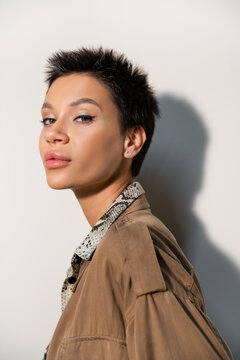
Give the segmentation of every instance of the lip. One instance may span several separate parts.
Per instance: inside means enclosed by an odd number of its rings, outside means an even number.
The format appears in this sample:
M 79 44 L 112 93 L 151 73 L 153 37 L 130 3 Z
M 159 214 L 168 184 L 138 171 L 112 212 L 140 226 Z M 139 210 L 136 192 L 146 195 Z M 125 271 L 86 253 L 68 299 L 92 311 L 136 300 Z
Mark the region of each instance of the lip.
M 48 168 L 54 168 L 61 167 L 67 165 L 71 162 L 71 159 L 67 157 L 56 151 L 50 151 L 46 153 L 44 157 L 45 161 L 45 166 Z
M 55 159 L 67 161 L 70 161 L 71 159 L 63 155 L 59 152 L 55 151 L 50 151 L 45 154 L 45 159 L 46 161 L 51 159 Z

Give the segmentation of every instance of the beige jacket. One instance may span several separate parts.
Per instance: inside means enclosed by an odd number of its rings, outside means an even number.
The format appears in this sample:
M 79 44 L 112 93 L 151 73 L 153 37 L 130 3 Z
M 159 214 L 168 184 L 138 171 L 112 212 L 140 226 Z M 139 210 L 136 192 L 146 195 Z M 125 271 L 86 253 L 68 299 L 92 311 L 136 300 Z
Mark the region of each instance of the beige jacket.
M 156 217 L 152 213 L 144 193 L 127 208 L 111 226 L 98 245 L 90 260 L 82 260 L 78 279 L 74 286 L 74 291 L 65 308 L 60 318 L 47 351 L 47 360 L 220 360 L 226 360 L 233 359 L 231 352 L 214 325 L 206 315 L 204 301 L 199 283 L 192 266 L 187 259 L 169 229 Z

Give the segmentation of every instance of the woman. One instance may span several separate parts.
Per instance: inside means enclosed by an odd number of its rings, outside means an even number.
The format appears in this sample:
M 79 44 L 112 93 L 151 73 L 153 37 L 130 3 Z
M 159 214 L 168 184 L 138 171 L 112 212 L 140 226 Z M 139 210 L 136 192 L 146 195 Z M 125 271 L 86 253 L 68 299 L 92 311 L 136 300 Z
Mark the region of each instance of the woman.
M 232 359 L 231 352 L 219 333 L 207 316 L 200 286 L 193 268 L 182 251 L 173 235 L 165 225 L 152 213 L 143 188 L 139 182 L 134 179 L 138 174 L 152 139 L 155 117 L 160 114 L 156 99 L 143 70 L 134 65 L 123 55 L 108 49 L 83 47 L 74 51 L 58 51 L 48 59 L 47 81 L 48 87 L 42 108 L 43 127 L 39 138 L 39 149 L 46 173 L 47 183 L 52 189 L 72 189 L 92 229 L 74 252 L 61 293 L 62 313 L 45 355 L 46 360 L 66 359 L 97 360 L 189 359 Z

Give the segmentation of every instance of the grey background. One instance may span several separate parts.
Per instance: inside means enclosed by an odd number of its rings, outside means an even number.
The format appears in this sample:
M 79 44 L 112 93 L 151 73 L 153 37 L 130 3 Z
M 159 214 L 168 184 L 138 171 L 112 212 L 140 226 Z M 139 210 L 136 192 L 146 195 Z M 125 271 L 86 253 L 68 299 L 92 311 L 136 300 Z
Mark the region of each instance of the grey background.
M 149 81 L 154 86 L 162 111 L 162 118 L 157 121 L 154 137 L 139 177 L 143 184 L 153 211 L 171 230 L 194 266 L 203 290 L 208 313 L 230 347 L 236 359 L 240 358 L 239 340 L 239 265 L 240 259 L 239 232 L 239 101 L 240 85 L 239 2 L 234 0 L 190 0 L 156 1 L 123 0 L 119 2 L 107 0 L 32 1 L 2 0 L 0 4 L 0 47 L 1 51 L 0 68 L 0 122 L 1 184 L 0 188 L 1 208 L 0 239 L 1 243 L 0 262 L 1 284 L 0 358 L 6 360 L 24 360 L 41 359 L 45 347 L 49 342 L 61 313 L 60 290 L 74 250 L 91 229 L 71 191 L 55 191 L 46 185 L 45 173 L 38 150 L 38 140 L 41 128 L 40 108 L 45 95 L 44 72 L 47 57 L 58 49 L 74 49 L 83 45 L 103 45 L 123 52 L 134 62 L 141 65 L 149 74 Z

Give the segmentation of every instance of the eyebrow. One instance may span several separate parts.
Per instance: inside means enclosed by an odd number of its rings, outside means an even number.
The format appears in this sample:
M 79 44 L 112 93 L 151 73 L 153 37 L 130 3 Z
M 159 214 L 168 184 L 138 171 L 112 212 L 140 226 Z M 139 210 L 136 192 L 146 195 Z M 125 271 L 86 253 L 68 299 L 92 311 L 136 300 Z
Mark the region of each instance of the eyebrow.
M 76 106 L 80 104 L 87 103 L 89 103 L 97 106 L 102 110 L 101 106 L 94 100 L 90 98 L 79 98 L 73 101 L 68 105 L 72 106 Z M 47 108 L 49 109 L 53 109 L 53 106 L 48 102 L 44 102 L 41 109 Z

